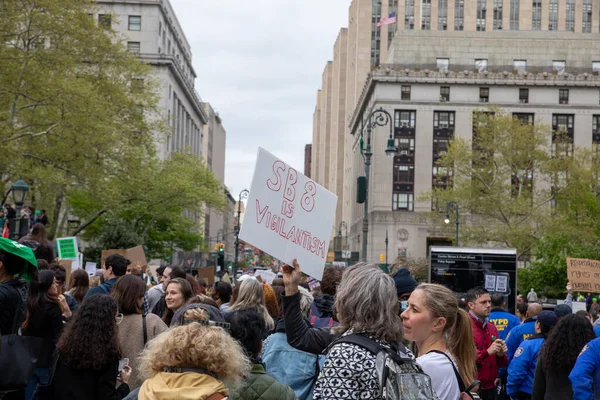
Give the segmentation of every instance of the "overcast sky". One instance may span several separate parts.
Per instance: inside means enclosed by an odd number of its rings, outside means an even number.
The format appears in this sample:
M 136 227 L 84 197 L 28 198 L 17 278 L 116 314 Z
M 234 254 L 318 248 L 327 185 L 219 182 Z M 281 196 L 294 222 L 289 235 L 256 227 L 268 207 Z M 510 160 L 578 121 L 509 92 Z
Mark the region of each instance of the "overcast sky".
M 225 183 L 237 200 L 240 191 L 250 186 L 258 146 L 262 146 L 300 171 L 304 168 L 304 145 L 312 141 L 312 118 L 316 102 L 316 91 L 320 88 L 322 72 L 327 61 L 332 59 L 333 46 L 341 27 L 347 27 L 349 0 L 170 0 L 192 49 L 194 67 L 197 73 L 196 88 L 203 100 L 211 103 L 222 119 L 227 135 Z

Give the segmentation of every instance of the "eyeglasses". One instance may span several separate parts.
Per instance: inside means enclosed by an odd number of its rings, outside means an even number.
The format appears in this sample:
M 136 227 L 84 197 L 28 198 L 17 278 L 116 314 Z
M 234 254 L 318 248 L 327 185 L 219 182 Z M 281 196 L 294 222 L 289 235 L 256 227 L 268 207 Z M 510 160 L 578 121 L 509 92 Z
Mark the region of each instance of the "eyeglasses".
M 124 317 L 122 313 L 118 313 L 116 316 L 116 324 L 119 325 L 122 321 Z

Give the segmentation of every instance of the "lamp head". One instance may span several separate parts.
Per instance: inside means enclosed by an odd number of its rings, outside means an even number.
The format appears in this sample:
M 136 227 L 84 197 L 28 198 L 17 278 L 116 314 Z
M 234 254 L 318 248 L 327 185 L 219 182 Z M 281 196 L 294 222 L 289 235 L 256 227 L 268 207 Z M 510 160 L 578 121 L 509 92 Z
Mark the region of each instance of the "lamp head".
M 445 224 L 449 224 L 450 223 L 450 219 L 448 214 L 446 214 L 444 221 Z
M 397 149 L 395 145 L 395 141 L 391 136 L 388 140 L 387 145 L 387 147 L 385 151 L 387 156 L 390 158 L 393 158 L 397 153 Z

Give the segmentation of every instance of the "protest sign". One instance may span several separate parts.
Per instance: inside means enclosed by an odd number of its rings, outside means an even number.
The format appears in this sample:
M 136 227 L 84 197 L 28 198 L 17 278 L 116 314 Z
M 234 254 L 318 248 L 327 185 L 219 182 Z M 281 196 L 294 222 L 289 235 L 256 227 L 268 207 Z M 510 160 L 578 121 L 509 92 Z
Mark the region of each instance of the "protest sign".
M 262 282 L 269 284 L 269 285 L 273 283 L 273 281 L 277 276 L 276 274 L 271 271 L 265 270 L 256 270 L 255 273 L 255 277 L 260 277 L 262 278 Z
M 72 269 L 73 260 L 62 259 L 60 260 L 59 261 L 59 265 L 63 266 L 66 272 L 65 283 L 68 286 L 70 284 L 70 280 Z
M 600 293 L 600 261 L 574 258 L 567 258 L 567 269 L 568 281 L 571 283 L 573 291 L 592 292 Z
M 332 232 L 337 202 L 337 196 L 322 187 L 260 147 L 258 155 L 245 215 L 239 238 L 291 266 L 295 257 L 303 271 L 316 279 L 321 280 L 328 252 L 330 236 Z
M 121 254 L 131 262 L 131 265 L 135 265 L 137 261 L 143 266 L 147 266 L 147 261 L 143 247 L 141 245 L 128 249 L 117 249 L 103 250 L 101 257 L 101 264 L 104 264 L 105 259 L 108 255 L 115 254 Z
M 209 285 L 213 285 L 215 282 L 215 267 L 213 266 L 208 266 L 210 267 L 199 268 L 198 270 L 198 274 L 197 278 L 205 280 L 208 284 Z
M 56 240 L 57 247 L 58 251 L 58 257 L 61 259 L 77 259 L 78 255 L 77 237 L 66 237 L 64 238 L 60 238 Z
M 97 268 L 97 264 L 92 262 L 86 262 L 85 267 L 86 272 L 91 276 L 95 275 Z

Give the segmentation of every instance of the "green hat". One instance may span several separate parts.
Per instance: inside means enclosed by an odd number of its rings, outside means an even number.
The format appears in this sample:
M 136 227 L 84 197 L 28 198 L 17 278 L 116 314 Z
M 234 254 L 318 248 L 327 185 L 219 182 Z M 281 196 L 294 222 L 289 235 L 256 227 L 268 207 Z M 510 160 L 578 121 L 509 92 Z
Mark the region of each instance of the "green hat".
M 36 258 L 31 248 L 24 245 L 18 243 L 12 240 L 4 238 L 0 238 L 0 251 L 6 252 L 14 255 L 23 259 L 36 269 L 38 268 Z M 21 271 L 21 275 L 24 279 L 29 280 L 32 278 L 27 271 Z

